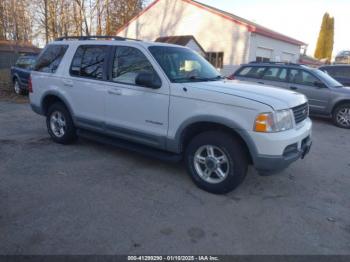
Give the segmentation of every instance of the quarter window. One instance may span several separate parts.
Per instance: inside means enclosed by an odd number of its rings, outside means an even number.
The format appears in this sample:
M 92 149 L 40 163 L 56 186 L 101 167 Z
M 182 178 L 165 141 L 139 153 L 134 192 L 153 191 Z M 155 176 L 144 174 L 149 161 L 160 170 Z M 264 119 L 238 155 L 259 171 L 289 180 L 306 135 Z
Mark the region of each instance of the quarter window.
M 265 72 L 262 78 L 266 80 L 275 81 L 287 81 L 287 70 L 286 68 L 270 67 Z
M 320 82 L 318 79 L 309 73 L 305 71 L 295 69 L 291 69 L 293 70 L 290 70 L 290 82 L 297 84 L 303 85 L 314 86 L 318 86 L 314 83 Z
M 144 54 L 139 50 L 135 48 L 131 47 L 121 46 L 123 47 L 117 47 L 114 58 L 112 74 L 112 81 L 122 83 L 135 85 L 136 78 L 139 73 L 144 72 L 151 73 L 156 79 L 156 81 L 160 81 L 159 77 L 153 68 L 151 64 Z
M 99 80 L 103 79 L 103 67 L 106 55 L 107 46 L 80 46 L 77 50 L 74 56 L 70 70 L 71 75 L 76 76 L 85 77 Z
M 261 78 L 262 75 L 266 69 L 266 67 L 261 67 L 255 66 L 253 67 L 245 67 L 241 70 L 239 71 L 237 75 L 240 76 L 244 77 L 257 78 Z
M 39 57 L 35 67 L 35 71 L 51 73 L 55 73 L 65 53 L 68 48 L 68 45 L 48 45 L 43 52 Z

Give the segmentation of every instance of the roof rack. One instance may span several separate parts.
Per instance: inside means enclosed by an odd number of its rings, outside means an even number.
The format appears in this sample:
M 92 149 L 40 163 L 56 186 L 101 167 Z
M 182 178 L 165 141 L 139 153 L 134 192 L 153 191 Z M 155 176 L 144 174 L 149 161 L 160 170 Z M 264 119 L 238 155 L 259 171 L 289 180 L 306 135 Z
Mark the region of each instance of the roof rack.
M 129 40 L 136 41 L 142 41 L 137 39 L 128 38 L 117 36 L 99 36 L 101 35 L 95 36 L 95 35 L 93 36 L 66 36 L 60 37 L 55 39 L 55 41 L 72 40 L 94 40 L 101 39 L 110 40 L 125 41 Z
M 252 61 L 248 63 L 251 64 L 275 64 L 279 65 L 277 64 L 286 65 L 301 66 L 303 65 L 301 64 L 296 63 L 284 62 L 274 62 L 270 61 L 268 62 L 262 62 Z

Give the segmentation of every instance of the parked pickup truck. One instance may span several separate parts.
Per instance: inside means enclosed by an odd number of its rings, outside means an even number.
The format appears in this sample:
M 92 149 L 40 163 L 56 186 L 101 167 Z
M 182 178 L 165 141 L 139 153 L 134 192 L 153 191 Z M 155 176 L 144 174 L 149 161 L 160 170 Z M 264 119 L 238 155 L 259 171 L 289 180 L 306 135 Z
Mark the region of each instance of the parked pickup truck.
M 28 88 L 28 82 L 30 75 L 31 70 L 35 67 L 34 66 L 36 59 L 37 55 L 24 55 L 19 57 L 16 63 L 12 68 L 11 66 L 11 77 L 13 85 L 14 90 L 16 94 L 24 94 L 27 92 Z
M 63 144 L 72 143 L 80 136 L 119 146 L 168 160 L 184 160 L 189 174 L 196 185 L 209 192 L 221 194 L 231 191 L 241 183 L 247 174 L 247 168 L 250 163 L 263 173 L 281 170 L 308 153 L 311 146 L 311 133 L 312 123 L 308 116 L 309 108 L 305 95 L 292 91 L 223 79 L 213 66 L 199 55 L 187 48 L 168 44 L 138 41 L 117 37 L 108 40 L 92 40 L 92 37 L 84 37 L 79 40 L 67 37 L 48 44 L 39 57 L 35 69 L 32 73 L 29 87 L 31 106 L 34 111 L 46 117 L 47 131 L 55 142 Z

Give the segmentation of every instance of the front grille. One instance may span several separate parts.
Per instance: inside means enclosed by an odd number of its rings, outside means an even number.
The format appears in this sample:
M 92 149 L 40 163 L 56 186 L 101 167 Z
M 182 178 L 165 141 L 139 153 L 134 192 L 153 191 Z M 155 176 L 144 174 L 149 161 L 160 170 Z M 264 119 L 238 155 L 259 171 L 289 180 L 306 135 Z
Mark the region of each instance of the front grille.
M 292 108 L 293 111 L 296 124 L 300 123 L 306 119 L 308 117 L 309 113 L 309 107 L 308 103 L 307 103 L 300 105 L 296 107 Z

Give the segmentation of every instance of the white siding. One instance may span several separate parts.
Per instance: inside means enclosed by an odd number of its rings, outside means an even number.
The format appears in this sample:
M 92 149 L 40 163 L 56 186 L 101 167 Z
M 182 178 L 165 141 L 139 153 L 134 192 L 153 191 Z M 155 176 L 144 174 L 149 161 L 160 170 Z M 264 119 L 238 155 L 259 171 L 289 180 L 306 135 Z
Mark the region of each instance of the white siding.
M 205 57 L 205 53 L 203 53 L 202 49 L 199 47 L 195 41 L 191 39 L 186 46 L 191 49 L 195 51 L 201 55 L 201 56 Z
M 262 50 L 271 50 L 271 61 L 284 61 L 287 57 L 287 53 L 290 60 L 294 63 L 298 61 L 300 56 L 300 46 L 292 44 L 277 40 L 257 34 L 252 33 L 250 41 L 250 51 L 249 60 L 246 62 L 254 61 L 261 51 Z
M 236 67 L 247 60 L 249 44 L 248 43 L 250 34 L 246 27 L 239 25 L 212 13 L 180 0 L 161 0 L 139 17 L 128 25 L 125 29 L 118 33 L 119 36 L 134 38 L 145 40 L 152 41 L 161 36 L 188 35 L 193 35 L 206 52 L 224 52 L 224 68 L 221 72 L 225 75 L 231 74 Z

